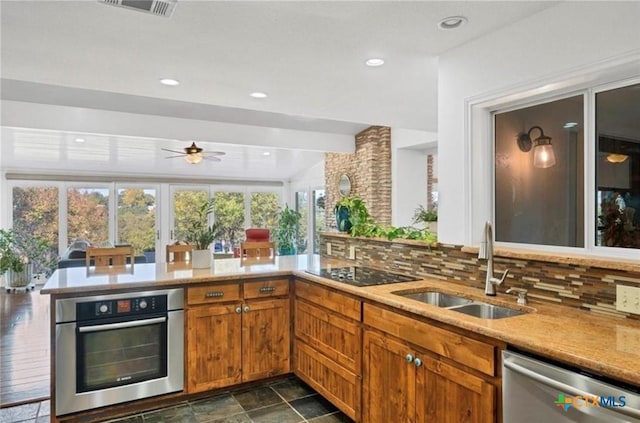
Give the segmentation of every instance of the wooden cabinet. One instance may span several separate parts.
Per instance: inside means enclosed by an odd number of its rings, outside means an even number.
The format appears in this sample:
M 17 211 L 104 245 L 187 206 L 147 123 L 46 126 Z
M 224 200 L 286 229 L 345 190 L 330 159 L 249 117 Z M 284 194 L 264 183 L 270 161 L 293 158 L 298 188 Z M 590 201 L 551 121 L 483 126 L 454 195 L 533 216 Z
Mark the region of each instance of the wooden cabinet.
M 362 421 L 366 423 L 385 423 L 391 421 L 399 421 L 415 423 L 431 422 L 446 423 L 494 423 L 499 421 L 497 400 L 500 381 L 493 376 L 495 372 L 495 346 L 436 326 L 375 306 L 366 304 L 364 310 L 364 323 L 373 326 L 364 332 L 363 407 Z M 458 358 L 466 363 L 484 363 L 480 371 L 450 358 Z
M 223 284 L 210 284 L 187 288 L 187 333 L 186 337 L 187 353 L 186 358 L 187 390 L 190 394 L 290 372 L 290 316 L 289 279 L 242 282 Z
M 354 420 L 359 420 L 361 401 L 361 344 L 362 340 L 361 317 L 361 301 L 316 284 L 305 282 L 298 279 L 295 284 L 294 359 L 294 373 Z

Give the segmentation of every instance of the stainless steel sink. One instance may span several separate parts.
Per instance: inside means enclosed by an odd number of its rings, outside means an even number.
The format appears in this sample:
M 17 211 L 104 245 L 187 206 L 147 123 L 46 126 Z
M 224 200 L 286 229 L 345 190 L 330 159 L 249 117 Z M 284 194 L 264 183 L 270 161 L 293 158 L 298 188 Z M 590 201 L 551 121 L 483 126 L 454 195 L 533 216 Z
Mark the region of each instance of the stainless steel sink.
M 472 300 L 457 296 L 434 291 L 427 291 L 423 292 L 410 292 L 406 293 L 402 292 L 394 292 L 393 294 L 401 296 L 405 298 L 413 299 L 425 303 L 444 308 L 458 306 L 472 302 Z
M 508 308 L 480 302 L 473 302 L 471 303 L 450 308 L 448 309 L 455 311 L 476 317 L 486 319 L 497 319 L 516 316 L 524 314 L 526 313 L 523 311 Z

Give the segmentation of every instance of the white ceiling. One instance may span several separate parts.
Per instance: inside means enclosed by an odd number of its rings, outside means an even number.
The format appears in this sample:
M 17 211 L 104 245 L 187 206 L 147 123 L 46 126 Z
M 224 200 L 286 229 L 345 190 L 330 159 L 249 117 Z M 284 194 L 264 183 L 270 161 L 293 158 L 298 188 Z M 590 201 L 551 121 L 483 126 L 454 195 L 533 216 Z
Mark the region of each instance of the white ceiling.
M 357 1 L 207 1 L 179 0 L 173 16 L 166 18 L 102 4 L 95 0 L 69 1 L 1 1 L 1 52 L 2 99 L 205 120 L 351 135 L 370 125 L 386 125 L 397 128 L 437 131 L 437 56 L 443 52 L 556 4 L 549 1 L 395 1 L 379 2 Z M 450 15 L 465 15 L 469 24 L 453 31 L 441 31 L 436 25 L 439 20 Z M 387 62 L 380 68 L 367 68 L 363 62 L 370 57 L 383 57 Z M 163 86 L 157 81 L 166 76 L 182 81 L 178 87 Z M 270 97 L 258 100 L 248 96 L 253 91 L 265 91 Z M 293 167 L 288 177 L 305 167 Z M 124 131 L 115 135 L 131 135 Z

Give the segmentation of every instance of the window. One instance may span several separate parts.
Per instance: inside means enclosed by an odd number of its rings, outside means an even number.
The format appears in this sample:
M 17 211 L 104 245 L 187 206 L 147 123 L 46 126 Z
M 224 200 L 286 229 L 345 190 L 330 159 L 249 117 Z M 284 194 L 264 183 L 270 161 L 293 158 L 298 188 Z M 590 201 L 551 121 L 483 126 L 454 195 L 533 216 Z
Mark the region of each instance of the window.
M 145 252 L 155 251 L 156 233 L 156 189 L 128 188 L 119 188 L 118 191 L 117 242 L 131 244 L 134 248 L 136 255 L 141 255 Z
M 109 188 L 91 187 L 72 187 L 67 189 L 67 246 L 75 239 L 86 239 L 94 243 L 106 243 L 110 241 L 109 232 Z
M 295 210 L 299 212 L 301 216 L 301 218 L 298 225 L 296 239 L 296 248 L 298 255 L 307 252 L 308 238 L 308 191 L 299 191 L 295 193 Z
M 578 248 L 625 256 L 623 249 L 640 249 L 640 166 L 640 83 L 610 84 L 601 88 L 584 90 L 581 94 L 549 100 L 525 107 L 494 112 L 494 140 L 495 152 L 494 175 L 494 205 L 495 239 L 500 242 Z M 594 116 L 593 122 L 588 121 L 584 116 Z
M 187 241 L 188 228 L 193 216 L 196 215 L 199 209 L 208 199 L 208 190 L 194 189 L 177 189 L 173 191 L 173 230 L 170 238 L 175 241 Z
M 640 83 L 629 86 L 598 92 L 595 97 L 596 125 L 596 196 L 596 245 L 604 247 L 640 248 Z
M 313 222 L 314 244 L 313 253 L 318 254 L 320 253 L 320 248 L 319 244 L 320 236 L 320 232 L 324 231 L 326 230 L 325 217 L 325 189 L 318 189 L 313 191 L 314 204 L 313 205 Z
M 233 247 L 238 246 L 241 241 L 244 240 L 245 218 L 245 196 L 244 192 L 216 192 L 214 195 L 214 208 L 215 222 L 220 226 L 221 234 L 220 239 L 216 240 L 215 250 L 228 252 L 233 251 Z
M 277 228 L 278 221 L 279 197 L 278 193 L 268 192 L 253 192 L 250 196 L 250 227 L 255 228 L 268 228 L 273 237 L 274 230 Z
M 584 246 L 583 164 L 584 146 L 583 95 L 566 98 L 495 115 L 495 241 L 576 247 Z M 549 148 L 554 153 L 546 152 L 542 154 L 553 154 L 555 165 L 537 163 L 543 148 Z

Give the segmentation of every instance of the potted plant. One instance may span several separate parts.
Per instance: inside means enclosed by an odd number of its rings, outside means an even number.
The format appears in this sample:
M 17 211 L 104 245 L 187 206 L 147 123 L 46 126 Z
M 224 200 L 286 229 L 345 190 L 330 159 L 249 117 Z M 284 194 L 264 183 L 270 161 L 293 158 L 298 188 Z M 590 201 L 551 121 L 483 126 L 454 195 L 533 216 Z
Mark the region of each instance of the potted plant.
M 427 209 L 422 205 L 418 205 L 414 213 L 413 222 L 417 224 L 420 223 L 424 223 L 430 232 L 435 233 L 437 228 L 436 224 L 438 217 L 437 213 L 437 209 L 434 207 Z
M 285 208 L 280 212 L 277 227 L 275 231 L 274 238 L 280 255 L 296 255 L 296 235 L 298 226 L 302 215 L 297 211 L 289 208 L 286 204 Z
M 209 215 L 214 212 L 214 200 L 209 198 L 198 210 L 192 221 L 188 224 L 187 237 L 188 242 L 195 245 L 195 249 L 192 253 L 192 268 L 210 268 L 213 255 L 209 248 L 216 238 L 219 237 L 220 227 L 217 222 L 212 225 L 208 224 Z
M 359 196 L 343 196 L 336 204 L 334 209 L 338 231 L 351 233 L 352 227 L 358 225 L 362 225 L 372 221 L 364 201 Z
M 21 253 L 17 247 L 15 232 L 11 230 L 0 229 L 0 274 L 6 275 L 7 288 L 12 287 L 28 285 L 30 278 L 28 262 L 28 258 Z

